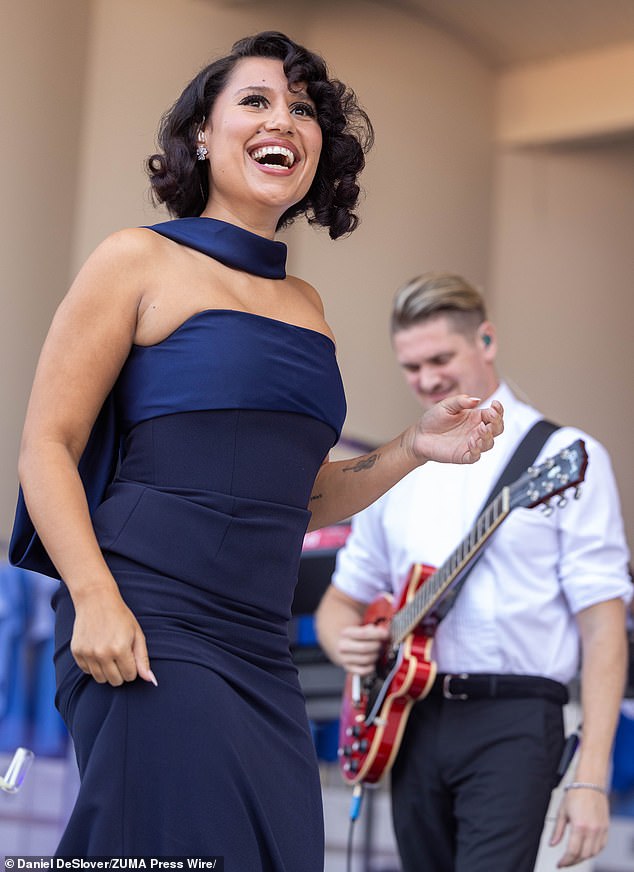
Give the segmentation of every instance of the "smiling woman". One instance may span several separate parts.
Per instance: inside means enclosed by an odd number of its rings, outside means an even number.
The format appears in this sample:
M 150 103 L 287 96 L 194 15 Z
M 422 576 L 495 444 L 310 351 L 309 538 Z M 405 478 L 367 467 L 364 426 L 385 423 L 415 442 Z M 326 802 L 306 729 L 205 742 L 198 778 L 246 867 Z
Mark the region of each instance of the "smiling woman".
M 368 459 L 329 463 L 327 456 L 343 427 L 345 400 L 330 330 L 316 289 L 286 272 L 286 245 L 273 240 L 276 230 L 300 215 L 328 228 L 333 239 L 356 228 L 357 173 L 373 136 L 370 123 L 348 88 L 329 77 L 323 59 L 276 32 L 240 40 L 228 56 L 208 66 L 191 82 L 161 123 L 160 151 L 147 161 L 155 197 L 177 218 L 150 227 L 121 230 L 104 241 L 88 259 L 58 310 L 42 351 L 29 406 L 20 457 L 21 496 L 9 555 L 14 563 L 61 578 L 55 595 L 57 703 L 73 738 L 81 775 L 79 797 L 57 851 L 59 856 L 225 856 L 228 870 L 275 872 L 323 872 L 323 820 L 318 771 L 297 672 L 290 658 L 287 630 L 304 533 L 350 516 L 426 460 L 474 462 L 501 430 L 500 408 L 476 410 L 477 400 L 460 397 L 445 401 Z
M 243 58 L 238 61 L 228 77 L 225 88 L 217 98 L 208 118 L 198 131 L 197 140 L 208 151 L 210 170 L 210 197 L 203 214 L 239 221 L 246 226 L 262 228 L 263 233 L 270 232 L 271 209 L 276 208 L 276 227 L 283 223 L 283 216 L 305 199 L 316 175 L 322 146 L 322 136 L 315 107 L 302 82 L 290 87 L 281 60 L 266 58 Z
M 208 65 L 195 77 L 163 119 L 159 133 L 159 143 L 164 153 L 153 155 L 148 162 L 154 192 L 158 202 L 164 202 L 175 217 L 201 215 L 207 203 L 210 189 L 209 164 L 213 170 L 217 157 L 211 152 L 209 159 L 196 164 L 193 158 L 201 129 L 209 128 L 211 107 L 215 106 L 219 94 L 223 92 L 238 63 L 244 58 L 274 60 L 279 62 L 283 79 L 277 78 L 276 85 L 282 87 L 289 112 L 297 124 L 309 122 L 320 129 L 322 141 L 319 159 L 311 184 L 300 200 L 287 208 L 278 221 L 277 230 L 304 213 L 309 220 L 328 227 L 333 239 L 350 232 L 357 226 L 358 218 L 352 213 L 360 192 L 356 178 L 365 164 L 364 153 L 373 145 L 373 130 L 367 115 L 359 106 L 353 91 L 337 80 L 329 77 L 326 65 L 322 58 L 276 33 L 266 33 L 236 41 L 230 55 Z M 233 82 L 236 105 L 252 109 L 260 117 L 275 111 L 268 83 L 240 75 L 240 84 Z M 290 150 L 294 161 L 299 157 L 290 141 L 271 146 Z

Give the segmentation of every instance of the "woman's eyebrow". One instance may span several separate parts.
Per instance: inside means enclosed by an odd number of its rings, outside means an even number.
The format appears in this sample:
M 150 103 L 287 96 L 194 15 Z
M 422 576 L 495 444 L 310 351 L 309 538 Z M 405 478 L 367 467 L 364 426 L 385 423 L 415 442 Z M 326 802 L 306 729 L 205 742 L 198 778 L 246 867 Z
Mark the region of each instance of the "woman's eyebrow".
M 255 85 L 251 85 L 243 87 L 236 91 L 236 95 L 240 94 L 244 92 L 254 91 L 255 90 L 265 92 L 271 92 L 273 89 L 268 86 L 260 84 Z
M 261 84 L 255 84 L 240 88 L 235 93 L 235 97 L 243 93 L 256 91 L 266 93 L 272 93 L 275 89 L 269 86 Z M 312 99 L 305 88 L 295 89 L 289 86 L 288 91 L 293 94 L 293 96 L 308 100 L 312 102 Z

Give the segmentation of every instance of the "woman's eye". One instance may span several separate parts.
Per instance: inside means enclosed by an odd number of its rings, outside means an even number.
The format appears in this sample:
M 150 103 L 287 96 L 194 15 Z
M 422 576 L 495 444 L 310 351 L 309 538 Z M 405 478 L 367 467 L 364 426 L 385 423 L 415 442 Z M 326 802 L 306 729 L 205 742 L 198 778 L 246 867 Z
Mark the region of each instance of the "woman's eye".
M 314 118 L 316 117 L 316 111 L 314 107 L 310 104 L 306 103 L 299 103 L 291 105 L 291 112 L 298 115 L 303 116 Z
M 267 99 L 263 96 L 254 94 L 252 95 L 248 95 L 240 100 L 239 105 L 251 106 L 255 108 L 265 108 L 268 103 Z

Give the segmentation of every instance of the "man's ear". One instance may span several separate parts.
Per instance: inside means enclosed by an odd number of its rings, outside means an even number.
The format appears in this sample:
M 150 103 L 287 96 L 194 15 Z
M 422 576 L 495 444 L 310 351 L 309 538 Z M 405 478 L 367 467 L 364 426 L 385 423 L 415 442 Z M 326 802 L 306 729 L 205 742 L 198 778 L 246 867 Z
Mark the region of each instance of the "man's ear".
M 491 354 L 493 358 L 497 349 L 496 332 L 494 325 L 490 321 L 485 321 L 478 327 L 478 341 L 482 343 L 485 351 Z

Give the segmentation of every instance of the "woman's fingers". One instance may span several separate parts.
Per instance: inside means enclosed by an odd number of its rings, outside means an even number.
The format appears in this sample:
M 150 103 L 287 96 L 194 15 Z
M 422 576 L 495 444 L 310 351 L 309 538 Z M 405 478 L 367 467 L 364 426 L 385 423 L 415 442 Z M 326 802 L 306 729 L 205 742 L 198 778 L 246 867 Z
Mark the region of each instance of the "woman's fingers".
M 132 613 L 120 598 L 104 597 L 100 594 L 93 599 L 85 599 L 77 612 L 71 646 L 71 651 L 80 669 L 90 675 L 98 682 L 119 686 L 125 682 L 134 681 L 138 676 L 156 685 L 156 679 L 151 671 L 145 638 L 140 626 Z

